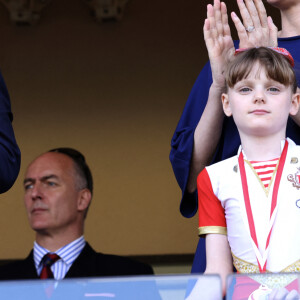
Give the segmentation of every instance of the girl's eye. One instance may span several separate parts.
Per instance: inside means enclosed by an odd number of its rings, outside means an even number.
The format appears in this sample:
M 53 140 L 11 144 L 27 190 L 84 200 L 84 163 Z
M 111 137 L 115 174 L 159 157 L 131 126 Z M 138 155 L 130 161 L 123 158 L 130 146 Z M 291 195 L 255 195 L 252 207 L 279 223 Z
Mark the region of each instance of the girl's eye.
M 280 90 L 279 89 L 275 87 L 273 87 L 269 88 L 269 91 L 272 92 L 279 92 Z
M 246 93 L 251 91 L 251 89 L 247 87 L 243 87 L 245 88 L 241 88 L 239 91 L 242 93 Z

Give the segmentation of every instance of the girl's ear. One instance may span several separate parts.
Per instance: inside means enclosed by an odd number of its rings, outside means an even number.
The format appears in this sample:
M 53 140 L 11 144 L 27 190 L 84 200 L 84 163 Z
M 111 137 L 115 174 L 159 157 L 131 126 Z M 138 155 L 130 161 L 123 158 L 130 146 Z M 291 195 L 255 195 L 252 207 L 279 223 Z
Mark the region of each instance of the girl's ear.
M 228 94 L 223 93 L 221 97 L 222 100 L 223 110 L 226 116 L 230 117 L 232 114 L 232 113 L 228 97 Z
M 300 102 L 300 94 L 298 93 L 299 89 L 297 89 L 297 93 L 293 94 L 291 104 L 290 111 L 290 115 L 294 116 L 298 114 L 296 113 L 300 114 L 299 110 Z

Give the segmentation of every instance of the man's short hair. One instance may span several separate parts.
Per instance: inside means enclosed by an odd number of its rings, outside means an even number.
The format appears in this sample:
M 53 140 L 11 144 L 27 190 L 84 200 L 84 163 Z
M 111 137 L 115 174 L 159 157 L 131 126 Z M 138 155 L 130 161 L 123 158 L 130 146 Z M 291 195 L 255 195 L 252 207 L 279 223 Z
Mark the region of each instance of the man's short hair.
M 49 152 L 61 153 L 69 157 L 73 160 L 75 167 L 75 171 L 78 178 L 79 179 L 77 184 L 79 189 L 82 189 L 87 188 L 93 195 L 93 180 L 91 172 L 89 167 L 86 162 L 84 155 L 78 151 L 72 148 L 65 148 L 61 147 L 63 148 L 55 148 L 48 151 Z

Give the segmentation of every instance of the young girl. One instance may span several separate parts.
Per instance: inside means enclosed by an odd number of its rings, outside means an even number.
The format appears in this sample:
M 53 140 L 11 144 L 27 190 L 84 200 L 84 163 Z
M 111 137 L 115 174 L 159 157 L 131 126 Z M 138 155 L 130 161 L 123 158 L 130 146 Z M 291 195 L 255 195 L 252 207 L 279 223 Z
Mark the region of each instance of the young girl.
M 223 281 L 223 290 L 225 294 L 225 279 L 232 271 L 232 264 L 241 273 L 288 272 L 298 271 L 300 267 L 300 237 L 298 230 L 300 223 L 300 147 L 286 137 L 286 128 L 289 115 L 295 115 L 299 110 L 300 96 L 297 92 L 297 84 L 293 68 L 293 59 L 286 49 L 261 47 L 244 50 L 237 50 L 235 58 L 228 67 L 225 75 L 227 90 L 222 96 L 223 110 L 227 117 L 232 116 L 239 132 L 241 145 L 236 156 L 207 167 L 199 174 L 197 182 L 199 205 L 199 235 L 206 235 L 206 245 L 207 265 L 205 273 L 219 273 Z
M 182 192 L 182 199 L 180 205 L 180 211 L 183 216 L 189 218 L 195 215 L 198 209 L 197 204 L 196 180 L 199 173 L 205 166 L 233 156 L 237 151 L 240 141 L 236 127 L 231 118 L 224 119 L 222 108 L 219 100 L 221 96 L 220 84 L 223 88 L 222 75 L 216 74 L 222 67 L 226 57 L 223 50 L 219 55 L 214 56 L 212 68 L 207 63 L 198 77 L 191 91 L 173 136 L 171 146 L 170 158 L 175 175 Z M 298 20 L 300 12 L 300 1 L 288 0 L 228 0 L 223 3 L 219 0 L 202 0 L 204 9 L 206 3 L 212 3 L 208 7 L 208 21 L 215 19 L 213 23 L 217 23 L 213 36 L 215 40 L 226 43 L 229 47 L 233 47 L 231 36 L 227 20 L 231 15 L 227 16 L 225 3 L 229 4 L 227 8 L 233 7 L 236 2 L 240 10 L 241 21 L 239 22 L 236 15 L 231 13 L 232 19 L 236 27 L 239 40 L 234 45 L 244 48 L 259 46 L 277 46 L 277 34 L 276 27 L 268 16 L 263 4 L 274 6 L 280 10 L 281 18 L 281 30 L 278 34 L 278 44 L 291 52 L 295 60 L 300 62 L 300 24 Z M 195 254 L 192 272 L 196 273 L 203 272 L 205 267 L 204 239 L 200 239 L 197 250 Z M 300 144 L 299 115 L 288 122 L 287 133 L 296 143 Z M 223 22 L 226 30 L 218 30 Z M 204 27 L 204 34 L 211 31 Z

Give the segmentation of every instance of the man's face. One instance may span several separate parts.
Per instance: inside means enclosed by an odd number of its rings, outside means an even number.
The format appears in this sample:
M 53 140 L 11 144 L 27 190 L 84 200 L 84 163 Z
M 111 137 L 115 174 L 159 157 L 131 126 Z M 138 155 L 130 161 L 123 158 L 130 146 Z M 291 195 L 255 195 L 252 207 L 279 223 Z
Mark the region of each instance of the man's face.
M 74 166 L 72 159 L 65 155 L 60 153 L 45 153 L 33 161 L 29 166 L 25 175 L 24 184 L 25 193 L 24 200 L 30 225 L 34 231 L 50 234 L 57 232 L 64 232 L 80 226 L 81 215 L 78 208 L 78 204 L 80 196 L 80 192 L 76 186 Z

